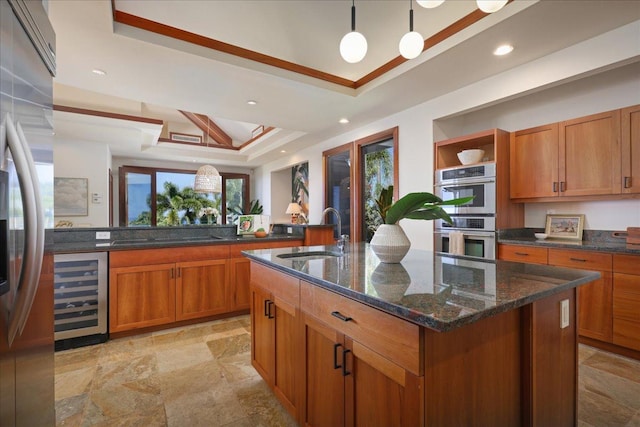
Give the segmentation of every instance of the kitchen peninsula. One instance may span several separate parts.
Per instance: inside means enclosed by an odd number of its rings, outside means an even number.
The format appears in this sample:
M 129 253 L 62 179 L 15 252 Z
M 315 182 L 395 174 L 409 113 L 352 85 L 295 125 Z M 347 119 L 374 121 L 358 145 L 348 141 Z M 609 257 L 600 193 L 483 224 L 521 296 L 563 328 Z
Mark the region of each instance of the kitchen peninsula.
M 332 246 L 304 247 L 243 251 L 251 261 L 252 363 L 299 425 L 395 425 L 418 426 L 465 425 L 575 425 L 577 420 L 577 368 L 576 287 L 599 278 L 596 272 L 502 261 L 488 262 L 438 255 L 424 251 L 411 251 L 400 264 L 381 264 L 367 244 L 353 244 L 342 255 Z

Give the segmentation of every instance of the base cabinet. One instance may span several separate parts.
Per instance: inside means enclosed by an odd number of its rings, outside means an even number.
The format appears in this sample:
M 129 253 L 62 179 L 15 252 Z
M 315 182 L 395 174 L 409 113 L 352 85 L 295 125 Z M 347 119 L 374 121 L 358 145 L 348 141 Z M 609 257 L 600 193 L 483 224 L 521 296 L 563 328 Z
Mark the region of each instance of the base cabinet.
M 223 313 L 228 311 L 228 269 L 226 260 L 205 261 L 183 262 L 176 264 L 177 279 L 176 288 L 176 320 L 186 320 L 210 316 Z
M 613 288 L 613 343 L 625 347 L 640 351 L 640 270 L 638 266 L 640 262 L 640 256 L 615 254 L 614 257 L 614 267 Z
M 165 264 L 115 268 L 110 269 L 109 300 L 110 304 L 109 327 L 110 332 L 119 332 L 134 329 L 171 323 L 175 321 L 175 300 L 176 272 L 175 263 Z
M 424 415 L 421 409 L 424 396 L 424 378 L 412 374 L 396 364 L 309 315 L 304 314 L 305 385 L 303 417 L 303 424 L 309 426 L 409 426 L 424 425 Z
M 250 261 L 246 258 L 233 258 L 229 260 L 229 273 L 230 291 L 229 295 L 230 299 L 229 305 L 233 311 L 247 310 L 251 307 L 250 284 Z
M 296 364 L 300 360 L 299 349 L 296 345 L 298 334 L 298 298 L 291 298 L 292 295 L 298 295 L 299 280 L 285 275 L 277 278 L 274 273 L 260 266 L 252 265 L 250 294 L 251 298 L 252 346 L 251 360 L 254 367 L 270 386 L 280 401 L 295 419 L 298 415 L 298 392 L 296 388 Z

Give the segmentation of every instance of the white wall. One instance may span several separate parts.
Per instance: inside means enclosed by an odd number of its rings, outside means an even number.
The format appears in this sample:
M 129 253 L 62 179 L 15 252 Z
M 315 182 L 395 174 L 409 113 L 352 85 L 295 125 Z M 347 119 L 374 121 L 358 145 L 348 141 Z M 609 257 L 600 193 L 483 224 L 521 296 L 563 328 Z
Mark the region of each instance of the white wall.
M 56 215 L 54 223 L 63 220 L 71 221 L 77 227 L 105 227 L 109 225 L 108 205 L 109 201 L 109 188 L 108 171 L 111 166 L 111 156 L 109 148 L 106 144 L 90 143 L 83 141 L 62 140 L 56 137 L 54 141 L 54 177 L 83 178 L 88 178 L 88 216 L 61 217 Z M 98 193 L 101 197 L 99 203 L 92 203 L 92 193 Z
M 305 160 L 309 161 L 310 223 L 319 223 L 323 204 L 322 153 L 323 151 L 395 126 L 399 126 L 399 189 L 401 195 L 415 191 L 432 191 L 433 179 L 433 141 L 461 135 L 474 131 L 497 127 L 513 130 L 640 103 L 640 75 L 637 65 L 615 71 L 605 71 L 640 59 L 640 47 L 636 37 L 640 27 L 640 21 L 627 26 L 478 82 L 446 95 L 318 143 L 289 157 L 262 166 L 255 171 L 256 191 L 265 195 L 269 194 L 272 172 Z M 595 202 L 566 207 L 574 213 L 586 213 L 588 229 L 623 229 L 629 225 L 639 225 L 639 200 L 622 202 Z M 403 220 L 402 225 L 414 248 L 432 249 L 432 221 Z M 538 208 L 527 206 L 526 226 L 539 226 L 540 213 Z M 623 214 L 616 211 L 623 208 L 631 214 Z M 577 81 L 590 75 L 594 77 L 582 82 Z M 265 208 L 269 202 L 265 199 Z

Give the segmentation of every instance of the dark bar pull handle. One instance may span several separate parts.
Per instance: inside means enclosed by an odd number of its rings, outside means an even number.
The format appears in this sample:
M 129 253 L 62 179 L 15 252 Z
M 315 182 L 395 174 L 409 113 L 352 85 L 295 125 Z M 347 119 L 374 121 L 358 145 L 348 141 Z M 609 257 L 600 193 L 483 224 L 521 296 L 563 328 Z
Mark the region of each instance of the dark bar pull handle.
M 566 190 L 566 184 L 563 180 L 561 183 L 560 181 L 560 192 L 565 192 Z
M 337 344 L 334 344 L 333 354 L 334 364 L 334 369 L 339 369 L 343 367 L 343 366 L 338 364 L 337 357 L 337 351 L 339 347 L 341 347 L 343 346 L 339 343 L 335 343 Z M 343 362 L 344 364 L 344 360 L 343 358 Z
M 272 308 L 274 304 L 274 302 L 269 300 L 267 306 L 267 311 L 268 315 L 266 316 L 270 319 L 272 319 L 275 317 L 272 312 Z
M 523 256 L 529 256 L 529 254 L 527 253 L 519 252 L 515 252 L 516 255 Z
M 624 188 L 631 188 L 631 178 L 630 176 L 626 176 L 625 178 L 624 176 Z
M 266 299 L 265 301 L 264 299 L 264 316 L 267 317 L 268 317 L 269 314 L 268 309 L 268 305 L 270 301 L 271 300 Z
M 332 313 L 331 311 L 331 315 L 343 321 L 347 322 L 352 320 L 352 318 L 347 316 L 342 315 L 341 313 L 337 311 L 333 311 Z
M 570 260 L 573 261 L 580 262 L 584 262 L 588 261 L 586 259 L 582 259 L 576 258 L 571 257 Z
M 174 277 L 174 268 L 171 268 L 171 273 L 170 271 L 171 279 L 175 278 Z
M 556 192 L 558 192 L 558 182 L 553 182 L 553 190 L 554 194 Z
M 347 377 L 346 376 L 351 374 L 351 372 L 347 371 L 347 362 L 346 358 L 347 353 L 351 352 L 352 351 L 348 349 L 344 349 L 346 350 L 343 350 L 343 357 L 342 372 L 343 376 Z

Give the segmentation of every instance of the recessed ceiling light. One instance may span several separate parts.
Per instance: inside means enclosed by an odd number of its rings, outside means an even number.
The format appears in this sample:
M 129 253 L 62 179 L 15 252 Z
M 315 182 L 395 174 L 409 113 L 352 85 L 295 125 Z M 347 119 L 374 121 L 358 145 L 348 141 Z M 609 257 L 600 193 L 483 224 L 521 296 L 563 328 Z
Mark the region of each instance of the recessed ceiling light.
M 346 118 L 342 118 L 338 121 L 340 122 L 338 123 L 345 124 L 349 123 L 349 120 Z
M 247 103 L 249 105 L 257 105 L 257 101 L 253 100 L 248 100 Z
M 513 51 L 514 47 L 511 45 L 506 44 L 504 45 L 499 46 L 494 50 L 493 54 L 497 56 L 502 56 L 507 54 Z
M 105 76 L 107 74 L 104 70 L 98 69 L 93 69 L 92 72 L 93 73 L 100 76 Z
M 282 150 L 279 152 L 283 153 L 286 153 L 286 150 Z

